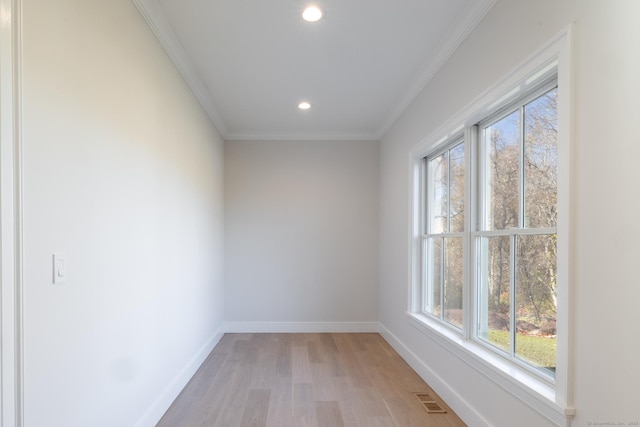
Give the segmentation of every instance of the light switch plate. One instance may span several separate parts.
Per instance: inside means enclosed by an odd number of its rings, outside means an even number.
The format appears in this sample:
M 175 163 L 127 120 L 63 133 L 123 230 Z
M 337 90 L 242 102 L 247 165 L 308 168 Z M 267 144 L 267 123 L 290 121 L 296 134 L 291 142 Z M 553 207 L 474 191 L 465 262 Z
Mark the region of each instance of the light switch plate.
M 65 282 L 66 276 L 66 259 L 64 253 L 57 252 L 53 254 L 53 284 L 61 284 Z

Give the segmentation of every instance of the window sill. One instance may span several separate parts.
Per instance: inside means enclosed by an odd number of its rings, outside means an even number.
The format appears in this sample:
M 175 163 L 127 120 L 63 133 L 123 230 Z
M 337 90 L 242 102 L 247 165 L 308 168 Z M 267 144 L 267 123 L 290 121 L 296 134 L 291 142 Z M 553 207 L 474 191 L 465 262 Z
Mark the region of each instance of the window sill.
M 524 403 L 544 416 L 558 426 L 568 426 L 568 421 L 575 413 L 574 409 L 556 403 L 556 391 L 554 386 L 488 350 L 481 345 L 470 340 L 466 340 L 459 334 L 447 327 L 422 314 L 408 312 L 409 323 L 414 327 L 502 388 L 506 390 Z

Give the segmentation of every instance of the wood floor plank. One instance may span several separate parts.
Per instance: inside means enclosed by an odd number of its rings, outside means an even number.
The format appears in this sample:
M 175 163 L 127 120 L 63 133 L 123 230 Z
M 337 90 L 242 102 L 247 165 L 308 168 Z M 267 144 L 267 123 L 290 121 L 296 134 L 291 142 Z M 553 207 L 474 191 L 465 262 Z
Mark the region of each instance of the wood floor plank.
M 460 427 L 465 425 L 391 347 L 379 334 L 323 334 L 226 334 L 158 424 L 158 427 L 403 427 L 409 426 Z M 413 392 L 426 392 L 448 412 L 444 414 L 428 414 Z
M 270 390 L 250 390 L 247 399 L 240 425 L 244 427 L 265 427 L 267 423 L 267 419 L 270 395 Z
M 394 423 L 392 418 L 388 416 L 384 417 L 368 417 L 367 420 L 367 426 L 370 427 L 396 427 L 396 424 Z
M 274 334 L 272 337 L 272 344 L 274 348 L 275 365 L 276 381 L 291 381 L 292 376 L 291 348 L 288 334 Z
M 340 363 L 340 365 L 347 376 L 353 381 L 354 385 L 362 387 L 367 387 L 371 385 L 368 377 L 365 372 L 363 367 L 358 358 L 354 349 L 353 342 L 349 334 L 335 334 L 334 338 L 337 346 Z
M 310 382 L 305 384 L 293 384 L 292 398 L 293 402 L 292 415 L 300 425 L 310 426 L 315 424 L 315 403 L 314 386 Z
M 307 346 L 302 346 L 294 345 L 291 350 L 292 360 L 292 378 L 294 383 L 309 383 L 312 381 L 311 376 L 311 369 L 308 355 Z
M 316 403 L 316 411 L 317 415 L 318 427 L 344 427 L 344 423 L 338 402 L 334 401 L 321 401 Z
M 319 347 L 320 343 L 317 341 L 309 341 L 307 344 L 307 349 L 309 362 L 313 364 L 321 364 L 323 361 Z
M 293 424 L 293 385 L 289 382 L 288 384 L 283 382 L 275 385 L 271 390 L 270 400 L 267 421 L 267 427 L 287 427 Z

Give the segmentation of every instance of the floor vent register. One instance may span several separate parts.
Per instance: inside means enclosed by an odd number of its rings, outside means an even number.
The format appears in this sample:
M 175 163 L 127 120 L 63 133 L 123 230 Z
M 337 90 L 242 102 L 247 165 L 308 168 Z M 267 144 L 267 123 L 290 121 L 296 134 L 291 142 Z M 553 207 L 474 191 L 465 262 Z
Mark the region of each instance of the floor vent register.
M 439 413 L 443 414 L 448 412 L 440 406 L 428 393 L 413 393 L 416 397 L 421 403 L 428 413 L 432 413 L 434 414 Z

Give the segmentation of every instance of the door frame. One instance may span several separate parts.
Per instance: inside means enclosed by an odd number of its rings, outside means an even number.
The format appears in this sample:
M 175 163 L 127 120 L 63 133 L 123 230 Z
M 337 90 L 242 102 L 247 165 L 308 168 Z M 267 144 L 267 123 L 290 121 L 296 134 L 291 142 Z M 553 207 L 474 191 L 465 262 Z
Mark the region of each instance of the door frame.
M 21 0 L 0 0 L 0 305 L 0 376 L 1 380 L 0 395 L 0 427 L 23 427 L 23 388 L 22 307 L 22 185 L 21 160 Z

